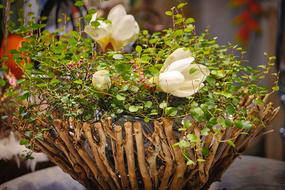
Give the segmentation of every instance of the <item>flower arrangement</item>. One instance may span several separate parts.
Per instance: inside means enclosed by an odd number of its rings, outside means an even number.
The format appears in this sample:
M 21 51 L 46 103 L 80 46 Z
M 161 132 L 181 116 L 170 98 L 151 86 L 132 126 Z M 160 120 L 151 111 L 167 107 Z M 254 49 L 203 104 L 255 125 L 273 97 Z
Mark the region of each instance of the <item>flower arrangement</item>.
M 279 109 L 266 102 L 269 91 L 259 83 L 273 64 L 274 58 L 269 57 L 268 65 L 263 65 L 256 69 L 247 66 L 242 58 L 244 53 L 242 49 L 234 45 L 220 45 L 207 32 L 196 35 L 193 18 L 184 18 L 180 11 L 186 4 L 182 3 L 165 13 L 173 19 L 173 28 L 150 34 L 146 29 L 141 31 L 133 16 L 127 15 L 123 7 L 119 5 L 110 10 L 107 21 L 99 17 L 92 11 L 87 17 L 90 21 L 83 31 L 93 39 L 84 37 L 84 33 L 74 31 L 61 35 L 45 31 L 39 35 L 30 35 L 33 30 L 37 30 L 43 26 L 35 23 L 31 27 L 18 29 L 17 33 L 28 34 L 26 41 L 18 51 L 13 52 L 19 62 L 26 61 L 21 59 L 22 52 L 29 57 L 29 62 L 22 64 L 25 78 L 19 82 L 22 92 L 18 99 L 26 100 L 24 106 L 19 107 L 19 112 L 15 119 L 15 128 L 23 134 L 24 141 L 30 148 L 45 152 L 50 159 L 89 189 L 159 189 L 206 188 L 217 179 L 238 154 L 245 149 L 249 141 L 259 133 L 277 113 Z M 37 69 L 32 65 L 37 62 Z

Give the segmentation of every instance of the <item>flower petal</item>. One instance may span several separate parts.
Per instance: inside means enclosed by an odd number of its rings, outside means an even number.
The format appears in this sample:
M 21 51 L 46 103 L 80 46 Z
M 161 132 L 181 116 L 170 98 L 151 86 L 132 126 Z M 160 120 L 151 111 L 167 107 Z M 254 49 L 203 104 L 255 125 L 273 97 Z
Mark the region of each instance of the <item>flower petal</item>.
M 170 93 L 173 95 L 179 97 L 187 97 L 192 95 L 198 92 L 204 85 L 203 83 L 198 83 L 194 81 L 187 81 L 189 82 L 185 82 L 179 87 L 180 88 Z
M 204 84 L 202 82 L 193 80 L 188 80 L 190 81 L 185 81 L 184 83 L 179 86 L 178 90 L 193 90 L 197 92 L 198 90 L 204 86 Z
M 121 19 L 118 23 L 112 24 L 112 34 L 113 38 L 117 40 L 122 41 L 128 40 L 138 35 L 139 31 L 139 27 L 137 23 L 132 15 L 127 15 L 122 18 Z
M 173 94 L 171 95 L 178 97 L 187 97 L 192 95 L 196 93 L 196 91 L 192 90 L 178 90 L 170 93 Z
M 188 57 L 190 58 L 186 58 L 184 59 L 178 60 L 172 63 L 166 68 L 165 72 L 172 71 L 177 71 L 181 72 L 185 70 L 189 70 L 186 68 L 190 67 L 190 65 L 194 60 L 194 58 L 192 57 Z
M 105 37 L 110 36 L 110 32 L 108 27 L 102 27 L 94 28 L 93 26 L 89 25 L 87 25 L 86 27 L 85 25 L 84 32 L 87 33 L 92 39 L 97 40 L 103 38 L 107 38 Z
M 169 72 L 161 73 L 159 76 L 159 85 L 161 89 L 165 92 L 171 92 L 180 87 L 178 86 L 181 85 L 184 81 L 184 77 L 180 72 L 176 71 L 171 71 Z
M 122 7 L 124 6 L 120 4 L 116 6 L 111 9 L 108 15 L 107 19 L 111 21 L 112 23 L 113 24 L 114 24 L 119 21 L 122 17 L 126 15 L 126 11 L 124 7 Z
M 202 82 L 203 82 L 210 73 L 209 69 L 205 66 L 200 64 L 191 64 L 188 69 L 184 70 L 182 73 L 184 76 L 186 80 L 195 80 L 201 83 Z
M 114 41 L 112 44 L 115 50 L 118 50 L 136 40 L 138 36 L 139 31 L 139 27 L 137 23 L 132 15 L 126 15 L 118 22 L 114 24 L 112 24 L 112 37 Z
M 178 60 L 187 58 L 192 57 L 192 54 L 190 50 L 186 50 L 185 48 L 179 48 L 177 49 L 172 53 L 168 56 L 164 63 L 163 68 L 162 66 L 161 72 L 164 72 L 167 67 L 172 63 Z
M 86 33 L 94 40 L 98 43 L 99 43 L 102 49 L 104 50 L 106 46 L 110 43 L 111 34 L 110 33 L 110 29 L 107 25 L 107 27 L 102 27 L 94 28 L 93 26 L 89 25 L 88 25 L 84 28 L 84 32 Z

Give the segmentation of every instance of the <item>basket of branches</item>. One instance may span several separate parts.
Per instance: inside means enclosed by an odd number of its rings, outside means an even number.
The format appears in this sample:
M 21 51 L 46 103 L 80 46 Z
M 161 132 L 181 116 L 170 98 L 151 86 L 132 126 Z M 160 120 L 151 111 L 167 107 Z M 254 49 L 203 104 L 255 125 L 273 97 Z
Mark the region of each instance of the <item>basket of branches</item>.
M 194 19 L 182 17 L 181 8 L 186 5 L 182 3 L 165 13 L 173 19 L 173 28 L 154 33 L 141 29 L 132 15 L 128 15 L 121 5 L 114 7 L 106 19 L 100 18 L 92 10 L 85 18 L 91 23 L 82 31 L 63 34 L 59 31 L 52 33 L 45 31 L 39 35 L 30 35 L 32 31 L 44 26 L 35 24 L 17 30 L 18 33 L 26 34 L 26 41 L 18 52 L 13 52 L 15 56 L 23 54 L 28 55 L 29 61 L 22 65 L 25 77 L 20 83 L 21 93 L 20 97 L 25 101 L 15 116 L 15 129 L 22 134 L 23 142 L 33 150 L 44 152 L 51 160 L 88 189 L 207 189 L 212 182 L 219 180 L 222 174 L 238 155 L 245 150 L 249 142 L 264 129 L 277 113 L 278 109 L 266 101 L 272 90 L 264 87 L 260 82 L 273 64 L 274 59 L 268 56 L 268 64 L 255 68 L 248 66 L 243 58 L 244 51 L 240 47 L 233 45 L 221 45 L 206 32 L 198 35 L 195 31 Z M 35 61 L 38 65 L 36 69 L 32 65 Z M 87 34 L 90 38 L 83 35 Z

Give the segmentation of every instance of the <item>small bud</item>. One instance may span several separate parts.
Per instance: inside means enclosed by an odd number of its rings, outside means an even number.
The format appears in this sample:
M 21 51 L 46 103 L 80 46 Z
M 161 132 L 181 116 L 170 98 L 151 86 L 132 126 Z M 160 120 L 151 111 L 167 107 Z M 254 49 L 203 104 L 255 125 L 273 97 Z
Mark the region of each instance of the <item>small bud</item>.
M 93 74 L 92 81 L 93 86 L 97 89 L 101 91 L 108 90 L 111 86 L 111 80 L 109 75 L 109 71 L 105 70 L 101 70 L 99 71 L 98 71 Z

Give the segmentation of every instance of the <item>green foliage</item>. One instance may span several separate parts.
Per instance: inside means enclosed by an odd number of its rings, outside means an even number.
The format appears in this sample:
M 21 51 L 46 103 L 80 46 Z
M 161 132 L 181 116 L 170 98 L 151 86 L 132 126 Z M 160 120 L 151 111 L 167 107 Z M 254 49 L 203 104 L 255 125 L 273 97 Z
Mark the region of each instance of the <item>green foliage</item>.
M 262 99 L 269 91 L 259 83 L 273 64 L 274 58 L 269 58 L 269 64 L 255 69 L 245 65 L 245 60 L 242 60 L 243 50 L 239 47 L 231 44 L 225 45 L 219 45 L 215 38 L 210 37 L 207 31 L 199 35 L 195 34 L 194 18 L 183 18 L 180 10 L 186 4 L 180 4 L 164 14 L 173 17 L 173 27 L 162 31 L 153 33 L 143 30 L 140 34 L 133 51 L 129 52 L 118 52 L 112 51 L 102 52 L 94 48 L 94 43 L 91 39 L 83 37 L 79 32 L 72 32 L 65 34 L 58 38 L 59 33 L 50 33 L 46 31 L 38 36 L 30 36 L 31 31 L 37 30 L 44 26 L 36 24 L 18 28 L 15 32 L 22 34 L 27 34 L 27 43 L 23 44 L 19 52 L 14 52 L 15 56 L 21 52 L 28 56 L 30 62 L 39 64 L 39 68 L 35 69 L 28 62 L 24 64 L 25 72 L 25 79 L 21 81 L 22 95 L 18 98 L 27 100 L 31 97 L 36 97 L 47 105 L 44 112 L 39 112 L 33 107 L 40 101 L 30 101 L 28 106 L 19 110 L 21 115 L 31 121 L 39 114 L 45 114 L 52 119 L 52 113 L 56 112 L 60 113 L 65 117 L 74 117 L 84 121 L 93 121 L 109 115 L 114 118 L 119 118 L 124 115 L 140 117 L 146 122 L 162 117 L 170 117 L 182 123 L 180 131 L 186 132 L 186 137 L 175 145 L 183 149 L 200 142 L 200 138 L 192 133 L 187 133 L 193 122 L 199 122 L 205 124 L 201 131 L 201 136 L 205 137 L 210 134 L 214 136 L 223 128 L 235 127 L 248 131 L 255 123 L 257 118 L 249 117 L 247 110 L 240 108 L 239 102 L 246 95 L 254 95 L 256 98 L 255 105 L 263 104 Z M 182 47 L 188 48 L 195 58 L 195 63 L 205 65 L 212 72 L 206 79 L 204 87 L 191 97 L 183 98 L 178 98 L 160 91 L 150 80 L 157 77 L 166 58 L 175 50 Z M 112 86 L 106 91 L 98 91 L 92 84 L 92 75 L 97 71 L 102 69 L 109 70 Z M 208 155 L 209 151 L 205 146 L 202 150 L 204 158 Z M 234 147 L 233 141 L 229 139 L 227 143 Z M 36 133 L 36 138 L 41 139 L 42 135 Z M 190 158 L 186 164 L 194 164 Z M 197 161 L 203 162 L 203 157 Z M 190 74 L 196 70 L 189 70 Z M 79 7 L 81 1 L 77 1 Z M 277 90 L 276 86 L 272 89 Z

